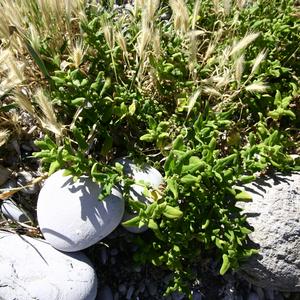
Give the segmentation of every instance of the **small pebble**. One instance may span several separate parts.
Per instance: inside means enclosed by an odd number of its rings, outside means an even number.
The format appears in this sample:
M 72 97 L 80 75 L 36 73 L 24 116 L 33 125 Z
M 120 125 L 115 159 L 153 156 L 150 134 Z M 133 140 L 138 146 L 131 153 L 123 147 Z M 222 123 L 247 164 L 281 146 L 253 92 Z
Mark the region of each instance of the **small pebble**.
M 267 289 L 264 289 L 265 299 L 268 300 L 275 300 L 274 296 L 274 292 L 273 289 L 269 288 L 265 288 Z
M 257 286 L 253 286 L 253 289 L 255 293 L 259 296 L 259 300 L 265 300 L 265 298 L 264 293 L 262 288 Z
M 122 295 L 126 295 L 125 294 L 127 290 L 126 285 L 122 284 L 120 284 L 118 288 L 119 291 Z
M 132 286 L 131 285 L 127 291 L 126 298 L 127 300 L 131 300 L 132 295 L 134 291 L 134 287 Z
M 112 265 L 116 264 L 116 258 L 115 257 L 111 257 L 110 262 Z
M 1 186 L 1 189 L 11 189 L 16 187 L 16 180 L 14 179 L 8 179 L 10 180 L 6 181 L 6 183 Z
M 106 264 L 108 259 L 107 252 L 106 248 L 102 247 L 104 248 L 101 248 L 100 253 L 100 257 L 102 264 Z
M 15 203 L 10 200 L 5 200 L 2 202 L 1 209 L 2 213 L 8 218 L 14 221 L 19 222 L 23 222 L 23 223 L 30 220 L 29 219 L 26 215 Z
M 192 295 L 192 300 L 202 300 L 202 296 L 200 292 L 196 291 L 194 291 Z
M 28 152 L 33 152 L 33 149 L 29 146 L 25 144 L 21 144 L 21 149 Z
M 2 186 L 8 179 L 10 175 L 10 172 L 4 167 L 0 165 L 0 186 Z
M 113 297 L 114 300 L 119 300 L 120 298 L 119 294 L 117 291 L 114 295 L 114 299 Z
M 156 295 L 157 291 L 157 286 L 151 282 L 148 284 L 147 285 L 147 289 L 150 295 L 152 296 Z
M 29 172 L 25 171 L 22 171 L 18 173 L 17 184 L 19 186 L 25 186 L 29 184 L 34 179 L 33 175 Z M 20 191 L 23 192 L 25 194 L 34 194 L 38 192 L 39 188 L 37 184 L 34 185 L 23 189 Z
M 113 256 L 115 256 L 119 253 L 118 249 L 114 248 L 110 250 L 110 254 Z
M 175 293 L 172 293 L 172 299 L 175 300 L 183 300 L 185 296 L 185 294 L 177 292 L 173 292 Z
M 137 265 L 139 266 L 134 266 L 134 271 L 138 273 L 141 272 L 141 268 L 142 270 L 141 266 Z
M 141 294 L 142 293 L 144 292 L 146 287 L 144 283 L 142 282 L 140 282 L 138 290 Z
M 96 300 L 114 300 L 113 294 L 111 288 L 108 286 L 103 286 L 98 292 Z
M 260 300 L 259 296 L 257 296 L 259 295 L 254 292 L 252 292 L 248 295 L 247 300 Z
M 283 297 L 287 299 L 288 297 L 289 299 L 291 295 L 292 294 L 288 292 L 284 292 L 282 293 Z
M 276 292 L 278 293 L 275 293 L 275 295 L 274 299 L 277 300 L 284 300 L 284 298 L 280 292 Z

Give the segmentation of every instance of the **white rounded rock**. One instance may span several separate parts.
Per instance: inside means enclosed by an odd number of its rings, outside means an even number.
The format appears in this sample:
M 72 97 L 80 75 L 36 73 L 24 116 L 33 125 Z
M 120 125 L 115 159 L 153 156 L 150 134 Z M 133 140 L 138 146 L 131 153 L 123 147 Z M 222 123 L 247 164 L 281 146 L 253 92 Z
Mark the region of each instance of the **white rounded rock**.
M 142 182 L 154 189 L 159 190 L 160 186 L 164 184 L 164 179 L 160 172 L 154 168 L 148 165 L 139 166 L 134 163 L 126 158 L 122 158 L 117 160 L 123 167 L 124 174 L 131 176 L 136 182 Z M 130 195 L 134 200 L 149 204 L 153 201 L 148 198 L 143 194 L 144 188 L 143 186 L 137 183 L 132 185 L 130 189 Z M 147 226 L 143 226 L 139 228 L 131 226 L 124 226 L 124 228 L 133 233 L 140 233 L 145 231 L 149 228 Z M 127 221 L 137 215 L 126 211 L 124 214 L 123 221 Z
M 39 240 L 2 231 L 0 235 L 0 299 L 11 300 L 15 299 L 30 300 L 36 299 L 43 300 L 55 299 L 56 300 L 67 300 L 71 299 L 82 300 L 95 300 L 97 292 L 97 278 L 94 270 L 88 258 L 82 253 L 63 253 L 55 249 L 44 240 Z
M 46 240 L 54 247 L 60 250 L 70 252 L 84 249 L 96 243 L 108 235 L 118 226 L 122 219 L 124 212 L 124 201 L 120 192 L 115 188 L 112 189 L 112 194 L 101 201 L 97 200 L 102 188 L 86 176 L 81 176 L 74 184 L 72 176 L 63 176 L 63 170 L 60 170 L 50 176 L 45 182 L 40 192 L 37 205 L 37 217 L 40 228 Z

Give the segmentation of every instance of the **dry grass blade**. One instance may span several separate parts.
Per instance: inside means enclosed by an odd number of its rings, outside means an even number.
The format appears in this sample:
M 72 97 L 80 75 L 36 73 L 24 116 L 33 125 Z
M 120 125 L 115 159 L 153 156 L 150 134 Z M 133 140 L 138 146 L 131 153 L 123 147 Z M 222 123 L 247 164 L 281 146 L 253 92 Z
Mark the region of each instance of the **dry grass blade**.
M 210 57 L 213 52 L 214 52 L 215 48 L 216 45 L 214 43 L 210 42 L 206 51 L 205 55 L 203 59 L 203 63 L 205 63 L 209 57 Z
M 115 42 L 114 39 L 113 27 L 109 24 L 105 24 L 102 28 L 105 39 L 110 49 L 112 50 L 114 47 Z
M 153 33 L 152 38 L 152 43 L 154 44 L 152 44 L 155 56 L 158 58 L 161 56 L 162 51 L 161 46 L 161 42 L 159 30 L 155 30 Z
M 231 10 L 232 6 L 231 0 L 224 0 L 223 3 L 224 10 L 223 11 L 225 16 L 229 15 Z
M 203 90 L 204 93 L 210 96 L 220 97 L 223 95 L 220 92 L 215 89 L 211 87 L 205 87 Z
M 258 92 L 256 93 L 261 93 L 266 92 L 269 87 L 264 83 L 262 82 L 255 82 L 257 83 L 253 83 L 245 87 L 245 89 L 249 92 L 254 93 Z
M 2 50 L 0 47 L 0 70 L 2 69 L 1 66 L 8 58 L 9 54 L 9 51 L 7 50 Z
M 158 0 L 148 0 L 146 4 L 146 8 L 148 12 L 149 15 L 149 19 L 153 19 L 155 14 L 159 7 L 160 1 Z
M 48 175 L 47 173 L 41 176 L 36 178 L 29 182 L 27 182 L 27 184 L 20 187 L 5 189 L 0 189 L 0 200 L 4 200 L 10 197 L 14 194 L 20 191 L 33 186 L 34 185 L 40 182 L 48 177 Z
M 79 68 L 83 60 L 84 56 L 86 52 L 86 50 L 84 49 L 82 40 L 76 40 L 75 45 L 74 44 L 71 50 L 70 57 L 70 58 L 73 63 L 75 67 L 75 68 Z
M 235 62 L 235 79 L 240 85 L 242 78 L 242 76 L 244 71 L 244 67 L 245 59 L 244 55 L 240 55 L 242 56 L 239 56 Z
M 198 0 L 195 2 L 194 11 L 193 9 L 193 14 L 191 26 L 192 30 L 195 30 L 196 26 L 197 19 L 199 14 L 200 6 L 200 0 Z
M 259 33 L 250 33 L 247 35 L 235 45 L 233 47 L 230 53 L 230 57 L 231 56 L 243 50 L 259 36 Z
M 257 70 L 260 65 L 265 59 L 267 55 L 267 51 L 265 49 L 263 50 L 259 53 L 255 59 L 251 72 L 251 75 L 253 75 Z
M 199 97 L 201 93 L 201 90 L 200 89 L 198 90 L 192 95 L 191 96 L 189 99 L 187 107 L 188 111 L 187 112 L 187 117 L 188 117 L 191 111 L 196 103 L 196 102 Z
M 5 129 L 0 129 L 0 146 L 4 145 L 8 140 L 10 135 L 10 131 Z
M 35 115 L 35 112 L 33 107 L 30 101 L 26 96 L 26 95 L 19 90 L 15 90 L 13 94 L 13 99 L 16 104 L 23 109 L 28 112 L 33 116 Z
M 57 120 L 53 106 L 50 100 L 47 98 L 42 89 L 38 89 L 35 96 L 38 105 L 42 112 L 44 116 L 45 117 L 40 117 L 39 119 L 43 126 L 52 132 L 57 136 L 61 136 L 62 134 L 63 128 L 61 124 L 57 122 Z
M 188 9 L 185 2 L 182 0 L 170 0 L 169 3 L 172 10 L 172 13 L 174 22 L 174 26 L 175 30 L 182 31 L 180 32 L 185 33 L 188 31 L 189 23 L 189 14 Z

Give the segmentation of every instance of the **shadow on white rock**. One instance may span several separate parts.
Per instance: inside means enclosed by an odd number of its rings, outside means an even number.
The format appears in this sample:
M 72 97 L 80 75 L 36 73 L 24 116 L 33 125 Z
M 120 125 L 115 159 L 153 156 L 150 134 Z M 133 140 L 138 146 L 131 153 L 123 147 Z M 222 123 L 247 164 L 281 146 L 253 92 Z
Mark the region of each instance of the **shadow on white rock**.
M 88 258 L 82 253 L 63 253 L 55 249 L 45 241 L 6 232 L 0 230 L 0 299 L 11 300 L 17 299 L 21 300 L 31 300 L 35 299 L 44 300 L 48 300 L 52 299 L 59 300 L 68 300 L 72 299 L 81 300 L 95 300 L 97 291 L 97 278 L 94 270 Z
M 123 171 L 127 176 L 131 176 L 136 182 L 142 182 L 154 189 L 159 189 L 162 184 L 163 186 L 164 182 L 163 177 L 159 171 L 154 168 L 150 166 L 145 164 L 141 165 L 138 165 L 126 158 L 121 158 L 115 161 L 119 163 L 124 167 Z M 146 204 L 151 204 L 152 200 L 147 197 L 143 194 L 144 190 L 144 186 L 137 184 L 132 184 L 129 192 L 132 199 Z M 125 229 L 133 233 L 141 233 L 147 230 L 149 228 L 145 225 L 141 227 L 129 226 L 123 226 Z M 124 222 L 136 216 L 136 213 L 132 213 L 125 210 L 124 216 L 122 221 Z
M 71 176 L 63 176 L 63 169 L 49 176 L 40 192 L 37 205 L 37 217 L 40 228 L 46 240 L 54 247 L 60 250 L 70 252 L 84 249 L 96 243 L 108 235 L 118 226 L 122 219 L 124 212 L 124 201 L 120 192 L 113 187 L 112 194 L 101 201 L 97 200 L 102 188 L 86 176 L 82 176 L 74 183 Z
M 238 272 L 250 282 L 258 286 L 265 288 L 271 288 L 281 291 L 293 292 L 300 291 L 300 204 L 300 173 L 294 173 L 290 175 L 276 174 L 272 178 L 268 177 L 258 179 L 252 183 L 244 186 L 246 191 L 252 196 L 253 201 L 246 203 L 238 203 L 237 206 L 243 208 L 245 213 L 248 217 L 248 223 L 254 228 L 254 232 L 250 233 L 250 238 L 258 248 L 260 254 L 252 256 L 246 263 L 244 263 Z

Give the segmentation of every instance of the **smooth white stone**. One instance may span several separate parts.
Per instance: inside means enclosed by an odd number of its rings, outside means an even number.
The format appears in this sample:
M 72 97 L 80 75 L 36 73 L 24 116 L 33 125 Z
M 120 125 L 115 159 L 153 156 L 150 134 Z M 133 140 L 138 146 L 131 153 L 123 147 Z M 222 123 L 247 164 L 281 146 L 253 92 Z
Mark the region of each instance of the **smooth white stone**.
M 4 215 L 8 218 L 14 221 L 20 222 L 24 222 L 29 221 L 29 220 L 25 213 L 14 203 L 10 200 L 4 200 L 1 205 L 1 210 L 3 214 Z
M 88 258 L 82 253 L 63 253 L 55 249 L 45 241 L 31 238 L 26 236 L 22 236 L 1 231 L 0 236 L 0 299 L 11 300 L 15 299 L 30 300 L 36 299 L 43 300 L 55 299 L 56 300 L 68 300 L 72 299 L 81 300 L 94 300 L 97 292 L 97 278 L 94 270 Z
M 148 185 L 154 189 L 158 189 L 164 182 L 163 177 L 159 171 L 149 165 L 145 165 L 139 166 L 134 163 L 126 158 L 122 158 L 115 161 L 121 164 L 124 168 L 124 174 L 129 175 L 137 182 L 141 181 Z M 143 195 L 144 187 L 138 184 L 133 184 L 130 189 L 130 195 L 134 200 L 149 204 L 152 202 L 152 200 Z M 140 233 L 145 231 L 149 228 L 147 226 L 143 226 L 140 228 L 132 226 L 130 227 L 124 226 L 125 229 L 133 233 Z M 136 213 L 125 212 L 123 219 L 123 222 L 132 218 L 136 216 Z
M 112 194 L 99 202 L 98 197 L 101 191 L 101 187 L 86 176 L 81 176 L 74 184 L 72 176 L 63 176 L 63 169 L 49 176 L 40 192 L 37 205 L 37 217 L 40 228 L 46 240 L 54 247 L 60 250 L 70 252 L 84 249 L 96 243 L 108 235 L 118 226 L 122 219 L 124 212 L 124 201 L 120 192 L 115 188 L 112 189 Z

